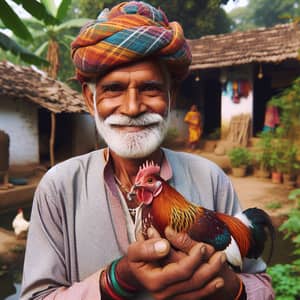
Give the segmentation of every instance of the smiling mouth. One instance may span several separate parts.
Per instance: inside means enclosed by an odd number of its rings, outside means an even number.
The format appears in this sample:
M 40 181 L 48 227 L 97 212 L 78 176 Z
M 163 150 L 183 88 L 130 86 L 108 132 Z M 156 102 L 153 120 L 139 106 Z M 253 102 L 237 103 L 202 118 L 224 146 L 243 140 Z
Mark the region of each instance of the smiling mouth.
M 111 124 L 110 126 L 115 129 L 123 130 L 129 132 L 134 132 L 139 131 L 150 128 L 157 126 L 159 124 L 156 122 L 154 123 L 147 124 L 141 125 L 129 125 Z

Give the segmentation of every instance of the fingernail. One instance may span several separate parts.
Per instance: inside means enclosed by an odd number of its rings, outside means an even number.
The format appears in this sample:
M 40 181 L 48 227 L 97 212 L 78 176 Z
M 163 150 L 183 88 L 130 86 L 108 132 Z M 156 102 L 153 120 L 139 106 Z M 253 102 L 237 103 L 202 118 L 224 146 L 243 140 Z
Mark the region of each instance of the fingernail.
M 163 253 L 165 253 L 167 251 L 168 247 L 167 243 L 164 241 L 159 241 L 155 243 L 154 246 L 155 251 L 160 254 Z
M 150 227 L 149 229 L 148 227 L 147 234 L 149 238 L 153 237 L 154 233 L 154 230 Z
M 175 231 L 169 226 L 167 228 L 166 226 L 165 233 L 169 238 L 171 238 L 175 235 Z
M 206 252 L 206 247 L 204 246 L 202 246 L 200 250 L 200 251 L 203 256 Z
M 217 281 L 215 285 L 216 288 L 218 289 L 223 287 L 224 286 L 224 282 L 221 280 L 219 281 Z
M 220 259 L 222 264 L 226 262 L 227 258 L 224 252 L 223 254 L 222 254 Z

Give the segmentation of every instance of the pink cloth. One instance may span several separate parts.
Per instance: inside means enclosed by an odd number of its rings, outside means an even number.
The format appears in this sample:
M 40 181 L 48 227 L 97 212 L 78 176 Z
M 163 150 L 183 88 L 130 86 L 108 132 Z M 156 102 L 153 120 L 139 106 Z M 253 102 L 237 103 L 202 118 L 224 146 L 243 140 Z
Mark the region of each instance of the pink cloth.
M 273 291 L 271 281 L 271 277 L 265 273 L 257 274 L 247 274 L 243 273 L 239 275 L 243 282 L 245 286 L 247 295 L 247 300 L 271 300 L 275 299 L 275 295 Z
M 268 105 L 266 109 L 265 116 L 265 120 L 264 125 L 270 128 L 275 128 L 280 122 L 279 114 L 278 109 L 277 107 L 270 105 Z
M 61 287 L 57 289 L 44 298 L 42 299 L 45 300 L 94 300 L 101 299 L 100 290 L 100 277 L 101 271 L 99 271 L 90 276 L 84 280 L 80 282 L 75 283 L 70 287 Z

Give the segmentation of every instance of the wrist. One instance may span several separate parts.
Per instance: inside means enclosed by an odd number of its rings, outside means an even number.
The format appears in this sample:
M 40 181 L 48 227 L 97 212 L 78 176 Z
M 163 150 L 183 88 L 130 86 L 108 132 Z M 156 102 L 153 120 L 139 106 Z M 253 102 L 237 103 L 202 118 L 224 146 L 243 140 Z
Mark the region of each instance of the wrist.
M 101 273 L 100 280 L 100 285 L 101 295 L 105 300 L 108 299 L 119 300 L 132 298 L 140 289 L 140 285 L 132 279 L 135 277 L 131 274 L 129 274 L 129 268 L 125 266 L 128 265 L 126 258 L 119 259 L 115 260 Z M 127 279 L 130 278 L 130 280 Z
M 135 291 L 140 291 L 144 288 L 143 287 L 132 272 L 131 270 L 126 255 L 118 260 L 115 270 L 118 281 L 125 286 L 129 286 Z

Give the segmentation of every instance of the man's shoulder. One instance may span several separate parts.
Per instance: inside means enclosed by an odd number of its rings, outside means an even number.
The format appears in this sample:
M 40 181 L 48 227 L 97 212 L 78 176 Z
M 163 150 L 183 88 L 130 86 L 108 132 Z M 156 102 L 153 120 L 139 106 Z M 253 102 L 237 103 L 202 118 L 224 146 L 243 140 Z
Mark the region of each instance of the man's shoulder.
M 207 168 L 212 169 L 221 170 L 219 166 L 217 164 L 210 160 L 200 155 L 187 152 L 178 151 L 170 150 L 172 149 L 163 148 L 163 150 L 167 158 L 171 163 L 175 163 L 180 164 L 184 166 L 189 166 L 197 168 L 201 167 L 202 168 Z
M 102 156 L 103 150 L 97 150 L 88 153 L 70 158 L 64 161 L 57 164 L 47 171 L 43 179 L 46 180 L 66 180 L 71 179 L 81 174 L 85 174 L 97 166 L 101 169 L 101 163 L 103 155 Z

